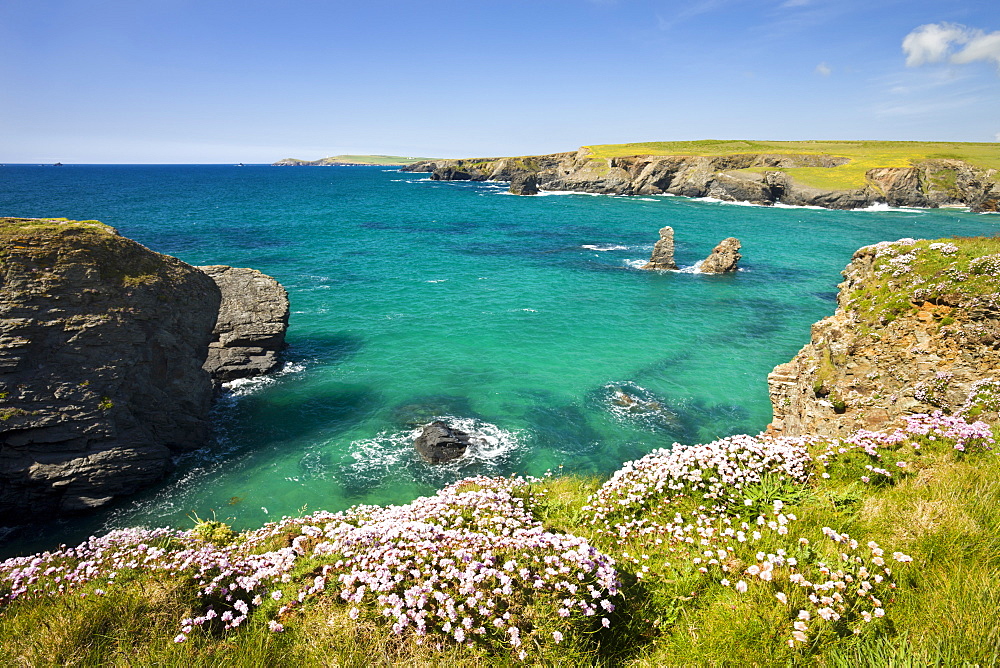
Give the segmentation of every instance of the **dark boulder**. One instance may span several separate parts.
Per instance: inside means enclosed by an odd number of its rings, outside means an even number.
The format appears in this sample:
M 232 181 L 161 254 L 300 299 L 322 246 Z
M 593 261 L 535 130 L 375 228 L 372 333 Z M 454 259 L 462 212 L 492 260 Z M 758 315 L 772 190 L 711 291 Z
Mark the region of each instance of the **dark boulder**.
M 442 421 L 438 420 L 423 427 L 420 433 L 414 441 L 414 446 L 417 451 L 426 462 L 433 464 L 443 463 L 460 458 L 466 453 L 470 443 L 470 434 L 454 428 Z
M 537 173 L 529 172 L 522 172 L 514 175 L 511 180 L 509 190 L 510 193 L 518 195 L 535 195 L 539 193 Z

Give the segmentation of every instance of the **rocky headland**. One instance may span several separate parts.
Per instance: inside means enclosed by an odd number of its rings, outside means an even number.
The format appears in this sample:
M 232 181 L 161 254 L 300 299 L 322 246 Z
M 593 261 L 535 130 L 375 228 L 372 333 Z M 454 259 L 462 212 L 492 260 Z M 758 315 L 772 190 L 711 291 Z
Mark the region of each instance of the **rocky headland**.
M 235 373 L 232 361 L 258 342 L 280 347 L 277 322 L 258 322 L 258 312 L 274 315 L 282 308 L 277 297 L 260 308 L 246 306 L 245 286 L 268 282 L 253 272 L 212 266 L 214 276 L 173 258 L 152 251 L 96 221 L 0 218 L 0 522 L 24 523 L 92 509 L 150 485 L 169 472 L 175 455 L 207 444 L 213 384 L 224 381 Z M 207 361 L 210 346 L 218 362 Z M 250 361 L 257 373 L 266 366 Z
M 812 325 L 811 340 L 790 362 L 777 366 L 768 378 L 774 418 L 770 430 L 785 435 L 845 436 L 859 429 L 878 430 L 896 425 L 903 416 L 940 410 L 951 415 L 964 412 L 969 396 L 992 395 L 1000 378 L 1000 240 L 993 237 L 932 241 L 905 239 L 860 248 L 844 271 L 835 314 Z M 999 406 L 985 403 L 991 420 Z
M 672 195 L 713 198 L 767 205 L 778 203 L 839 209 L 865 208 L 876 204 L 915 207 L 966 206 L 977 212 L 997 212 L 1000 205 L 1000 183 L 997 179 L 997 170 L 978 167 L 959 159 L 919 159 L 905 167 L 874 167 L 865 171 L 863 186 L 833 190 L 811 186 L 795 178 L 795 169 L 835 168 L 849 164 L 852 158 L 833 155 L 765 153 L 752 152 L 722 155 L 634 155 L 615 157 L 599 157 L 587 146 L 572 152 L 523 157 L 427 160 L 404 167 L 403 171 L 428 172 L 433 180 L 514 181 L 532 173 L 541 190 L 572 191 L 625 195 Z

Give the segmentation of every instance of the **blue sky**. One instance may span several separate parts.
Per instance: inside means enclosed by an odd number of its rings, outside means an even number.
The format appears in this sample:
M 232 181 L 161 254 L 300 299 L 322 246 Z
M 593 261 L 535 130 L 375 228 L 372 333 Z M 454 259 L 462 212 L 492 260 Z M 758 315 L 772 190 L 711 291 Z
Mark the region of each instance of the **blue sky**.
M 0 4 L 0 162 L 129 163 L 260 163 L 291 156 L 310 159 L 347 152 L 450 157 L 533 154 L 570 150 L 584 144 L 715 138 L 1000 141 L 1000 2 L 957 0 L 543 0 L 500 2 L 477 0 L 240 0 L 3 0 Z

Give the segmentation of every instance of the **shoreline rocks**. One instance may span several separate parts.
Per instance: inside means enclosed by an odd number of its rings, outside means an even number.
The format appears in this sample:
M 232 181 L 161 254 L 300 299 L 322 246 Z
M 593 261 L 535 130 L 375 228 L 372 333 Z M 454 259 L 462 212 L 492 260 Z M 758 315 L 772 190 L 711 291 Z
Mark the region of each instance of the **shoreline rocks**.
M 880 430 L 896 424 L 906 415 L 939 411 L 961 414 L 966 398 L 985 383 L 1000 388 L 1000 309 L 995 302 L 1000 289 L 1000 267 L 992 258 L 1000 257 L 1000 244 L 994 244 L 997 254 L 959 261 L 958 244 L 964 243 L 914 241 L 909 239 L 893 243 L 884 242 L 859 249 L 844 271 L 835 313 L 812 325 L 810 341 L 789 362 L 778 365 L 767 377 L 773 412 L 769 432 L 785 435 L 845 436 L 859 429 Z M 923 256 L 936 253 L 954 264 L 947 271 L 935 269 L 929 277 L 910 270 Z M 969 288 L 975 280 L 988 287 L 979 295 Z M 876 300 L 888 300 L 875 311 Z
M 510 193 L 524 196 L 537 195 L 539 191 L 537 175 L 530 172 L 516 174 L 512 177 L 509 189 Z
M 751 153 L 716 156 L 658 156 L 641 155 L 596 159 L 588 148 L 583 147 L 574 152 L 512 158 L 486 158 L 422 161 L 403 167 L 403 171 L 430 172 L 432 180 L 513 181 L 516 175 L 535 174 L 539 188 L 556 191 L 576 191 L 622 195 L 656 195 L 669 194 L 690 197 L 707 197 L 766 205 L 777 203 L 838 209 L 863 208 L 878 204 L 900 207 L 968 206 L 975 212 L 1000 211 L 1000 184 L 995 177 L 995 171 L 978 168 L 960 160 L 946 159 L 925 160 L 911 167 L 874 168 L 866 172 L 864 186 L 845 190 L 825 190 L 805 185 L 794 180 L 794 167 L 833 167 L 849 163 L 849 158 L 824 155 Z
M 207 274 L 175 258 L 156 253 L 96 221 L 0 218 L 0 437 L 0 523 L 25 523 L 94 509 L 153 484 L 172 469 L 174 455 L 205 446 L 209 441 L 213 381 L 204 366 L 225 296 L 217 283 Z M 259 331 L 273 332 L 270 324 Z

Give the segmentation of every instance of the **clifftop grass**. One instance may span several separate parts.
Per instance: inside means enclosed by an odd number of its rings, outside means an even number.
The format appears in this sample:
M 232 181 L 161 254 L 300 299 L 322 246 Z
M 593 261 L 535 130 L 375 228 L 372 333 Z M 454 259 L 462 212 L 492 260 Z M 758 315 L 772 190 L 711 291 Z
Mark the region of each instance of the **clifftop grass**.
M 640 155 L 663 156 L 722 156 L 751 153 L 763 153 L 785 155 L 822 155 L 850 158 L 850 163 L 835 167 L 803 167 L 783 170 L 800 183 L 821 189 L 840 190 L 859 188 L 865 186 L 865 173 L 872 168 L 910 167 L 929 160 L 959 160 L 985 170 L 1000 170 L 1000 143 L 854 141 L 773 141 L 704 140 L 681 142 L 653 142 L 586 146 L 595 158 L 602 159 Z
M 949 325 L 957 319 L 964 319 L 978 313 L 999 311 L 997 296 L 1000 292 L 1000 237 L 947 238 L 934 241 L 906 239 L 894 242 L 883 242 L 859 250 L 856 256 L 870 256 L 874 275 L 848 296 L 848 303 L 862 322 L 869 327 L 884 325 L 907 313 L 916 313 L 924 303 L 936 304 L 935 315 L 942 325 Z

